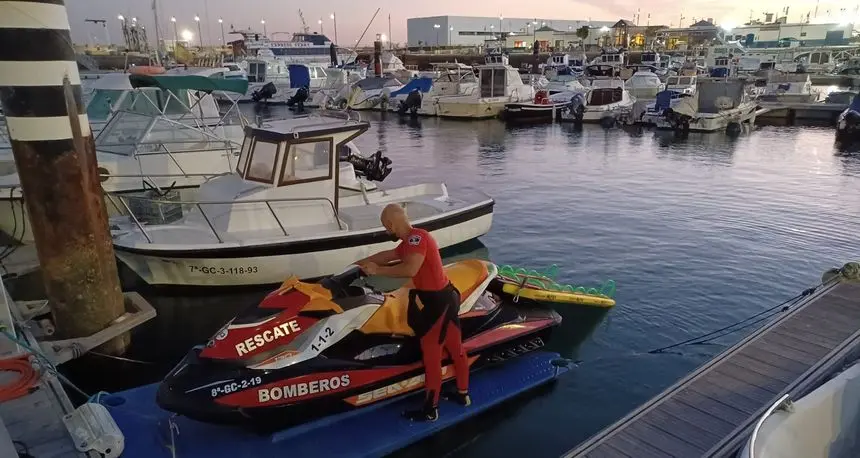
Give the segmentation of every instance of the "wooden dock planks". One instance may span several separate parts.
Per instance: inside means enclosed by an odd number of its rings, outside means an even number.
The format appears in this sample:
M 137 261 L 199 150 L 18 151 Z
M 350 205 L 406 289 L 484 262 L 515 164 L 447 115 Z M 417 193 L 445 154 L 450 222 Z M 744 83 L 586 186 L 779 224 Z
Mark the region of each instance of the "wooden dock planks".
M 801 397 L 826 375 L 838 370 L 846 355 L 860 351 L 860 285 L 843 282 L 825 286 L 785 315 L 779 317 L 722 353 L 624 418 L 613 424 L 568 453 L 567 457 L 622 457 L 633 456 L 691 458 L 701 456 L 724 456 L 733 452 L 745 441 L 751 427 L 762 413 L 784 393 Z

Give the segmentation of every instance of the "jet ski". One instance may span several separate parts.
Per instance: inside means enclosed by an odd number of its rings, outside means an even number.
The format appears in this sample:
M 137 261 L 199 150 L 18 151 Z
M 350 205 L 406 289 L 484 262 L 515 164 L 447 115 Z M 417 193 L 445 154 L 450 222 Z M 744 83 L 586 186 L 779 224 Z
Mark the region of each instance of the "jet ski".
M 407 324 L 408 285 L 389 293 L 383 293 L 361 283 L 362 272 L 356 265 L 339 274 L 327 277 L 316 283 L 307 283 L 291 277 L 258 304 L 246 309 L 216 333 L 204 347 L 196 347 L 165 377 L 157 392 L 156 401 L 161 408 L 202 422 L 243 425 L 265 429 L 295 425 L 323 416 L 360 408 L 419 390 L 425 385 L 418 338 Z M 544 346 L 553 328 L 561 323 L 561 317 L 550 309 L 522 308 L 485 290 L 498 273 L 495 265 L 481 260 L 465 260 L 445 266 L 449 279 L 461 293 L 460 315 L 464 346 L 472 370 L 509 359 Z M 443 380 L 453 379 L 454 371 L 450 359 L 443 362 Z

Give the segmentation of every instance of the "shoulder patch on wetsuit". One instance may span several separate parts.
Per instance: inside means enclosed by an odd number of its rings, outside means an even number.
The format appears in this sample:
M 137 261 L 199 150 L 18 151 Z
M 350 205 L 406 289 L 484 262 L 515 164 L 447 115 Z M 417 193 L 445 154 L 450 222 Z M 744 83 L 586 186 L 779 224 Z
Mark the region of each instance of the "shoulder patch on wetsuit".
M 422 239 L 421 235 L 416 234 L 409 236 L 408 241 L 409 245 L 415 246 L 419 245 Z

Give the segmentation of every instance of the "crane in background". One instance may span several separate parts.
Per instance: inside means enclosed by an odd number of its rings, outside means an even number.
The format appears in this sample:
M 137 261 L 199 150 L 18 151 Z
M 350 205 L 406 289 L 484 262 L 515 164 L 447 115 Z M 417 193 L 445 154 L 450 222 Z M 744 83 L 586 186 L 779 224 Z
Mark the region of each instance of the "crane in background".
M 104 29 L 104 30 L 106 41 L 105 45 L 108 46 L 112 43 L 110 43 L 110 38 L 109 31 L 107 27 L 107 21 L 104 19 L 93 19 L 87 18 L 86 17 L 85 22 L 97 24 L 101 24 Z
M 307 24 L 303 15 L 303 13 L 301 9 L 299 9 L 298 12 L 302 25 L 302 31 L 305 35 L 310 33 L 310 29 Z

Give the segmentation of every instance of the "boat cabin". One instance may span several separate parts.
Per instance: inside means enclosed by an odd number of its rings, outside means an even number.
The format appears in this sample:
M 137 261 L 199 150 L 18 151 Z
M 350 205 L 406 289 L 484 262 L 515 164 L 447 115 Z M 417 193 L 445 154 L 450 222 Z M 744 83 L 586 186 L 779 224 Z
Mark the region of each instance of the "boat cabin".
M 592 87 L 587 96 L 587 106 L 599 106 L 608 105 L 624 101 L 625 84 L 623 80 L 616 78 L 609 78 L 605 79 L 596 79 L 592 81 Z
M 641 64 L 648 66 L 660 67 L 661 61 L 661 55 L 656 52 L 643 52 L 641 55 Z
M 564 53 L 553 53 L 547 60 L 545 68 L 562 67 L 567 67 L 570 65 L 569 58 L 568 54 Z
M 626 53 L 622 52 L 617 52 L 613 53 L 606 53 L 602 54 L 598 57 L 594 63 L 598 64 L 622 67 L 626 64 Z
M 666 83 L 666 89 L 681 94 L 686 94 L 690 95 L 695 92 L 697 83 L 697 76 L 668 76 Z
M 218 231 L 239 233 L 247 231 L 260 232 L 271 231 L 272 235 L 316 234 L 344 229 L 346 225 L 338 214 L 340 153 L 351 141 L 369 128 L 369 124 L 365 122 L 310 116 L 268 123 L 262 127 L 247 126 L 235 173 L 218 177 L 200 187 L 199 196 L 200 201 L 225 203 L 206 205 L 205 213 Z
M 505 97 L 510 96 L 514 86 L 522 86 L 522 79 L 517 70 L 508 65 L 507 56 L 501 55 L 487 55 L 487 64 L 477 67 L 479 74 L 478 78 L 481 98 L 486 98 Z

